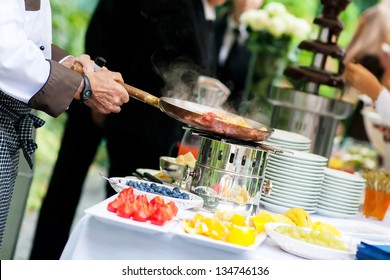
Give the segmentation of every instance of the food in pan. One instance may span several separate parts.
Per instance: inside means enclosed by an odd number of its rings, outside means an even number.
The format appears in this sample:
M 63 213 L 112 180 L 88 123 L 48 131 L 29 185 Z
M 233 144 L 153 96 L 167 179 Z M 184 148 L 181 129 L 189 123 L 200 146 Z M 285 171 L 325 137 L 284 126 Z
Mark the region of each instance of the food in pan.
M 224 122 L 231 124 L 249 128 L 252 128 L 245 120 L 243 117 L 239 116 L 230 116 L 222 112 L 207 112 L 203 114 L 202 115 L 202 119 L 207 123 L 209 123 L 213 121 L 213 119 L 217 119 Z

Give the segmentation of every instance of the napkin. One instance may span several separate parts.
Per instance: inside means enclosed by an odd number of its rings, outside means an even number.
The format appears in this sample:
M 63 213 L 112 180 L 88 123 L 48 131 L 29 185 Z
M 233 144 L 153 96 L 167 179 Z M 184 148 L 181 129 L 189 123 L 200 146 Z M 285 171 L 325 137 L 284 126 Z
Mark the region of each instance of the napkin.
M 369 244 L 365 242 L 361 241 L 357 248 L 356 259 L 361 260 L 390 260 L 390 245 L 377 245 Z

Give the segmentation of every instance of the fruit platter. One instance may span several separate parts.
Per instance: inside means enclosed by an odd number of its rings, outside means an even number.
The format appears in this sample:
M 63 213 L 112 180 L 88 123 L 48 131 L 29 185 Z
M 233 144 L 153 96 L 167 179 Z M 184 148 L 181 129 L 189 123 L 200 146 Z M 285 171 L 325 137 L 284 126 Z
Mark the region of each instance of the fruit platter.
M 287 252 L 307 259 L 318 260 L 353 260 L 355 257 L 357 245 L 347 238 L 336 237 L 326 232 L 313 229 L 310 228 L 271 222 L 266 224 L 265 227 L 267 235 L 271 237 L 274 242 L 276 242 L 281 249 Z
M 137 189 L 138 184 L 142 187 L 140 179 L 135 185 L 132 179 L 126 178 L 126 185 L 117 194 L 86 210 L 87 214 L 120 228 L 130 229 L 129 235 L 133 231 L 147 234 L 164 233 L 164 235 L 154 235 L 158 239 L 162 238 L 167 242 L 178 242 L 176 238 L 180 239 L 190 248 L 198 248 L 211 249 L 213 253 L 217 255 L 229 253 L 229 257 L 239 258 L 252 255 L 257 257 L 265 250 L 272 250 L 271 255 L 287 254 L 298 258 L 320 260 L 350 260 L 355 258 L 359 242 L 371 239 L 371 234 L 365 231 L 363 237 L 357 232 L 350 234 L 353 221 L 322 217 L 317 215 L 311 215 L 305 210 L 301 208 L 290 208 L 283 213 L 275 213 L 262 209 L 256 214 L 251 215 L 244 211 L 220 210 L 209 212 L 203 209 L 184 209 L 179 207 L 174 200 L 185 200 L 186 194 L 173 188 L 168 188 L 160 193 L 154 193 L 147 196 L 149 186 L 143 185 L 144 189 Z M 385 243 L 390 241 L 390 231 L 381 226 L 375 226 L 375 242 Z M 362 221 L 359 228 L 367 228 L 367 222 Z M 344 224 L 349 224 L 347 232 L 345 230 Z M 170 197 L 175 191 L 175 197 Z
M 110 184 L 114 189 L 118 193 L 125 189 L 130 187 L 134 187 L 134 194 L 137 195 L 141 194 L 146 195 L 147 199 L 152 199 L 156 196 L 162 196 L 166 202 L 172 201 L 176 204 L 178 208 L 183 209 L 199 209 L 203 207 L 203 199 L 199 196 L 184 190 L 180 189 L 179 187 L 166 184 L 160 184 L 138 179 L 131 177 L 113 177 L 108 179 Z

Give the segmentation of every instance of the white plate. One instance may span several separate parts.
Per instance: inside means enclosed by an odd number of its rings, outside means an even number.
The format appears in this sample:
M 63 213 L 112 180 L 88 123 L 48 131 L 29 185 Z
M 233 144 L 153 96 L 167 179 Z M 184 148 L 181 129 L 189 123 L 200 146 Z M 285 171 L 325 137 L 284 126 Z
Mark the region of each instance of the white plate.
M 141 194 L 145 194 L 149 200 L 158 195 L 164 198 L 165 202 L 173 201 L 178 208 L 185 209 L 189 209 L 193 208 L 197 209 L 203 207 L 203 202 L 204 202 L 202 198 L 194 194 L 184 190 L 180 189 L 180 192 L 188 194 L 189 199 L 185 199 L 175 198 L 158 194 L 151 193 L 138 190 L 138 189 L 134 188 L 134 194 L 137 195 Z M 149 184 L 153 182 L 138 179 L 134 179 L 134 177 L 112 177 L 109 181 L 110 185 L 118 192 L 129 187 L 130 186 L 126 183 L 130 181 L 135 182 L 143 182 Z M 163 185 L 154 182 L 157 186 L 161 186 L 172 190 L 175 187 L 167 184 Z
M 285 195 L 298 198 L 307 199 L 313 199 L 311 198 L 316 197 L 318 198 L 320 195 L 320 191 L 311 192 L 303 191 L 299 190 L 295 188 L 284 187 L 280 187 L 280 186 L 274 183 L 273 182 L 272 190 L 271 194 L 274 193 L 282 195 Z
M 315 165 L 309 164 L 305 162 L 294 162 L 290 161 L 290 162 L 283 160 L 285 159 L 280 159 L 270 156 L 268 162 L 268 164 L 276 164 L 283 167 L 290 167 L 295 169 L 304 170 L 308 170 L 316 172 L 320 172 L 323 173 L 324 169 L 327 166 L 323 164 L 317 165 Z
M 262 142 L 265 144 L 271 146 L 278 147 L 285 150 L 291 150 L 296 151 L 309 152 L 310 150 L 310 145 L 293 145 L 279 142 L 271 141 L 267 140 L 269 141 Z
M 311 140 L 307 137 L 303 135 L 296 133 L 284 130 L 278 129 L 274 129 L 274 132 L 269 139 L 273 140 L 273 139 L 289 143 L 295 143 L 306 144 L 310 144 L 311 142 Z
M 262 195 L 261 200 L 264 201 L 275 204 L 292 208 L 298 207 L 299 208 L 309 209 L 313 210 L 316 208 L 317 202 L 317 201 L 306 202 L 302 202 L 296 201 L 292 199 L 286 199 L 275 197 L 267 197 L 263 196 Z
M 278 246 L 285 251 L 294 255 L 299 256 L 306 259 L 317 260 L 352 260 L 355 258 L 356 250 L 356 245 L 350 244 L 345 240 L 345 245 L 351 250 L 346 251 L 329 248 L 313 244 L 303 241 L 295 239 L 286 235 L 281 234 L 275 231 L 275 227 L 282 225 L 289 226 L 284 224 L 278 223 L 266 223 L 265 228 L 267 233 Z
M 342 197 L 332 194 L 334 195 L 328 195 L 322 192 L 319 198 L 319 199 L 323 201 L 333 202 L 348 206 L 357 207 L 361 206 L 360 205 L 360 197 L 352 198 L 354 197 Z
M 353 214 L 358 212 L 359 206 L 350 206 L 342 204 L 340 204 L 336 202 L 331 202 L 320 199 L 318 201 L 318 207 L 322 208 L 326 207 L 328 209 L 348 214 Z
M 306 190 L 310 192 L 316 192 L 320 191 L 322 186 L 321 181 L 308 182 L 310 181 L 305 182 L 301 181 L 293 180 L 279 176 L 271 176 L 266 174 L 265 177 L 268 180 L 270 180 L 275 183 L 276 181 L 280 185 L 286 186 L 288 188 L 295 188 L 303 190 Z
M 340 189 L 350 190 L 355 191 L 361 191 L 365 186 L 366 185 L 361 183 L 359 184 L 355 184 L 351 182 L 338 180 L 336 179 L 329 179 L 329 178 L 325 176 L 324 181 L 323 179 L 324 184 L 328 184 L 328 185 L 337 187 Z
M 321 190 L 321 194 L 324 194 L 329 196 L 332 195 L 337 196 L 341 198 L 346 198 L 361 199 L 362 193 L 362 191 L 352 192 L 348 192 L 348 190 L 341 190 L 334 188 L 330 187 L 332 186 L 323 185 Z
M 344 180 L 353 183 L 361 184 L 365 184 L 366 182 L 367 181 L 363 178 L 353 174 L 349 173 L 345 171 L 328 168 L 325 168 L 324 172 L 325 174 L 325 176 L 329 176 L 329 179 L 340 180 Z
M 183 228 L 181 224 L 179 224 L 174 228 L 173 228 L 172 232 L 177 235 L 189 242 L 194 244 L 230 252 L 235 253 L 242 253 L 255 250 L 266 238 L 267 234 L 264 232 L 258 234 L 253 245 L 247 246 L 243 246 L 223 241 L 214 239 L 198 234 L 194 234 L 186 233 Z
M 288 152 L 280 154 L 271 154 L 270 157 L 274 158 L 274 157 L 281 160 L 290 161 L 298 163 L 304 163 L 309 164 L 318 165 L 322 166 L 327 164 L 328 160 L 328 158 L 312 153 L 307 152 L 295 151 L 290 151 L 293 153 L 288 153 Z
M 307 174 L 315 176 L 320 176 L 324 177 L 324 173 L 323 169 L 326 167 L 321 167 L 318 169 L 309 169 L 305 167 L 299 167 L 287 164 L 281 164 L 277 162 L 272 161 L 268 161 L 266 169 L 267 170 L 271 169 L 272 170 L 289 170 L 295 173 L 300 174 Z
M 324 173 L 303 172 L 296 171 L 286 168 L 279 168 L 272 166 L 268 166 L 264 174 L 268 174 L 277 176 L 281 175 L 289 177 L 293 179 L 302 180 L 319 181 L 323 182 L 322 181 L 324 178 Z
M 293 201 L 302 202 L 307 202 L 311 203 L 318 200 L 320 196 L 320 194 L 313 195 L 309 196 L 302 196 L 296 195 L 294 191 L 290 191 L 290 193 L 285 193 L 277 191 L 279 190 L 274 191 L 276 190 L 273 188 L 269 196 L 269 197 L 274 198 L 280 198 L 289 199 Z
M 345 185 L 341 185 L 333 183 L 331 183 L 328 181 L 322 183 L 322 189 L 326 189 L 331 191 L 334 190 L 347 195 L 351 194 L 355 196 L 359 196 L 364 190 L 364 187 L 365 186 L 356 188 L 346 184 Z
M 329 217 L 340 218 L 351 218 L 356 217 L 357 213 L 353 214 L 341 213 L 333 210 L 332 208 L 331 210 L 325 209 L 320 207 L 323 207 L 318 205 L 317 207 L 316 214 L 325 216 Z
M 139 231 L 143 233 L 152 234 L 163 232 L 165 233 L 170 231 L 177 223 L 177 219 L 173 219 L 162 226 L 155 225 L 148 222 L 141 222 L 135 221 L 129 218 L 120 217 L 115 213 L 108 211 L 107 208 L 108 203 L 114 200 L 118 195 L 115 195 L 91 207 L 86 209 L 84 212 L 93 216 L 97 218 L 105 221 L 112 224 L 129 228 L 133 230 Z M 180 209 L 178 213 L 179 215 Z
M 317 217 L 312 217 L 313 221 L 320 220 L 328 223 L 336 227 L 342 234 L 363 239 L 374 241 L 379 241 L 383 242 L 390 243 L 390 228 L 383 226 L 363 221 L 351 220 L 342 219 L 324 218 L 317 219 Z
M 295 206 L 291 206 L 291 204 L 287 204 L 276 202 L 268 202 L 261 199 L 260 204 L 262 204 L 266 210 L 268 210 L 272 212 L 283 214 L 289 209 Z M 312 208 L 300 207 L 304 209 L 307 213 L 312 214 L 316 212 L 316 208 Z
M 293 143 L 269 138 L 266 142 L 273 145 L 280 145 L 292 150 L 295 148 L 310 148 L 311 143 Z
M 278 201 L 283 202 L 298 204 L 302 206 L 311 207 L 315 207 L 316 202 L 317 203 L 319 196 L 314 196 L 310 198 L 306 199 L 298 198 L 286 195 L 282 195 L 272 192 L 271 193 L 269 196 L 261 196 L 264 197 L 266 199 Z

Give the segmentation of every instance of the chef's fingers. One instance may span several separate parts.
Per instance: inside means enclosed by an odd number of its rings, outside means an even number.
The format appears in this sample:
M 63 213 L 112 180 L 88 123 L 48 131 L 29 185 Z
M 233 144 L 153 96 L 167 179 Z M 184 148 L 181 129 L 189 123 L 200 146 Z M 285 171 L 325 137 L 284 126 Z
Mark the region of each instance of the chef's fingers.
M 94 66 L 94 62 L 95 61 L 91 60 L 90 56 L 86 54 L 83 54 L 76 58 L 82 65 L 83 67 L 83 72 L 86 73 L 94 72 L 95 71 Z

